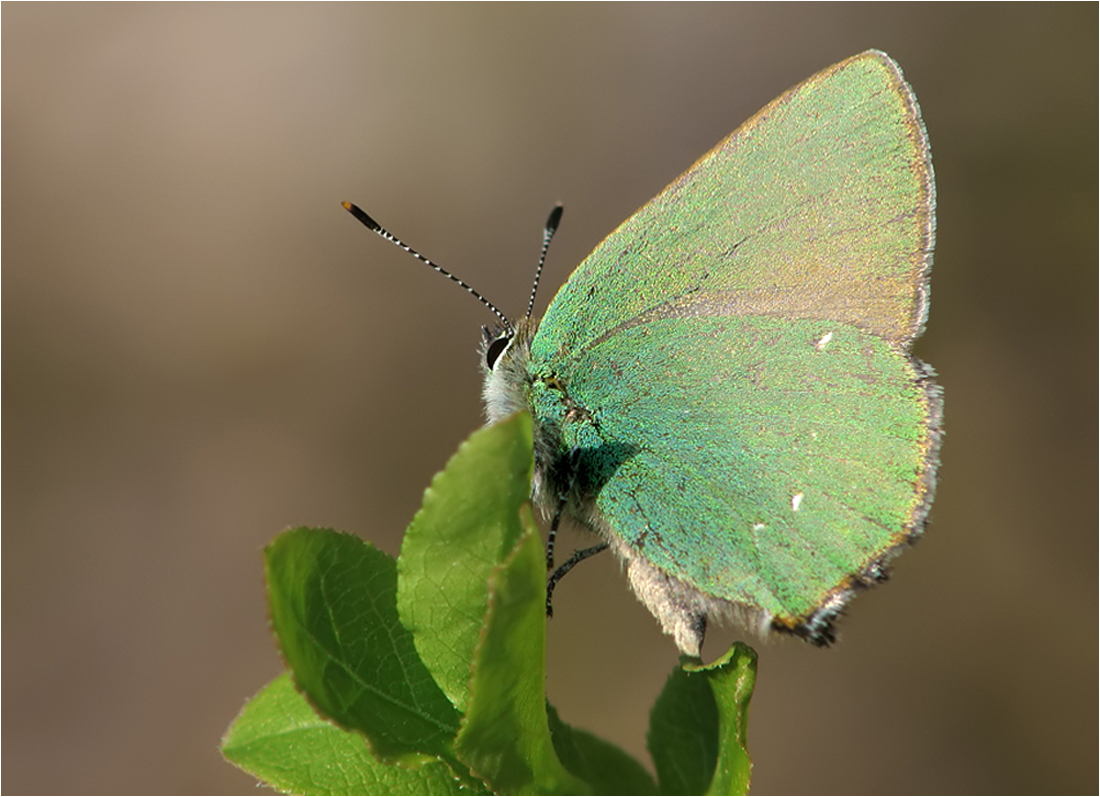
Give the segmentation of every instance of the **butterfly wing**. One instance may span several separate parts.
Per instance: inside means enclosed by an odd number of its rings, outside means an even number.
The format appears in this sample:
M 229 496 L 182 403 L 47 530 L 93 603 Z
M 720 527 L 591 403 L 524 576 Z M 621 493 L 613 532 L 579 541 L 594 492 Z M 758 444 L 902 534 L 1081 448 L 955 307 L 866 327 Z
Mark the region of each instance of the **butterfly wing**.
M 915 99 L 895 63 L 884 54 L 872 50 L 827 69 L 784 94 L 752 117 L 604 240 L 576 270 L 553 301 L 543 321 L 537 354 L 552 356 L 559 350 L 568 356 L 625 323 L 651 313 L 684 313 L 699 306 L 726 315 L 780 315 L 786 318 L 823 318 L 846 322 L 905 346 L 921 333 L 925 317 L 934 230 L 934 186 L 927 140 Z
M 629 560 L 637 556 L 703 594 L 762 612 L 771 621 L 791 631 L 806 626 L 817 610 L 848 591 L 856 583 L 876 579 L 882 558 L 919 530 L 930 494 L 937 408 L 931 383 L 921 367 L 885 340 L 854 327 L 830 321 L 713 316 L 701 318 L 670 318 L 634 326 L 585 350 L 567 378 L 570 398 L 588 411 L 586 424 L 564 424 L 563 446 L 580 451 L 581 472 L 591 479 L 599 521 Z
M 635 589 L 666 626 L 696 622 L 704 609 L 674 605 L 679 587 L 758 612 L 778 626 L 821 638 L 855 583 L 877 577 L 882 560 L 922 527 L 934 485 L 940 393 L 907 348 L 924 327 L 934 226 L 934 188 L 927 142 L 914 97 L 891 59 L 873 50 L 827 69 L 786 93 L 749 120 L 601 243 L 555 297 L 530 346 L 535 381 L 550 375 L 567 390 L 573 412 L 560 418 L 562 452 L 576 450 L 599 516 L 590 524 L 602 528 L 628 560 L 671 577 L 677 589 L 662 587 L 649 597 L 636 577 Z M 543 393 L 535 398 L 535 417 L 555 415 L 554 396 Z

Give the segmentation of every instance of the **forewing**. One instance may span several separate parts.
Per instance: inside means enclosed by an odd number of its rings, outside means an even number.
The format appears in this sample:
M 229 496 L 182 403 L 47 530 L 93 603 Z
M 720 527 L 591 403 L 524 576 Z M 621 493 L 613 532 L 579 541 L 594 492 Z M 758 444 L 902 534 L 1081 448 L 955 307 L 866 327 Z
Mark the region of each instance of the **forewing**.
M 549 307 L 531 351 L 537 361 L 568 359 L 636 318 L 696 315 L 754 315 L 842 321 L 905 346 L 922 331 L 927 306 L 927 283 L 934 230 L 934 189 L 927 142 L 916 101 L 895 63 L 884 54 L 871 50 L 821 72 L 787 92 L 755 115 L 611 234 L 579 266 Z

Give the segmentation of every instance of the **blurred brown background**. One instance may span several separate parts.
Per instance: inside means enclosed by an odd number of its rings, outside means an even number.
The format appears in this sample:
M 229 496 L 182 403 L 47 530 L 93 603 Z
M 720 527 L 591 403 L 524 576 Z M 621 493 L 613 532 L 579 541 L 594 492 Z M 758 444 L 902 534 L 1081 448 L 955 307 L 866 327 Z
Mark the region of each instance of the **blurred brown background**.
M 6 792 L 255 792 L 254 781 L 219 759 L 218 739 L 248 696 L 281 670 L 265 618 L 260 549 L 282 527 L 302 523 L 350 529 L 393 553 L 430 477 L 481 420 L 476 348 L 487 313 L 461 291 L 362 229 L 338 205 L 348 198 L 513 313 L 523 312 L 545 215 L 556 200 L 566 204 L 539 307 L 604 235 L 769 99 L 823 67 L 873 46 L 897 58 L 919 97 L 931 138 L 939 189 L 939 230 L 930 325 L 916 352 L 938 369 L 948 402 L 941 486 L 926 539 L 899 560 L 891 584 L 859 597 L 830 651 L 791 642 L 760 644 L 760 675 L 749 729 L 757 792 L 1097 792 L 1097 241 L 1097 5 L 961 5 L 3 5 L 3 27 L 3 555 L 3 787 Z M 565 718 L 643 755 L 647 711 L 677 656 L 609 559 L 580 567 L 561 588 L 550 638 L 549 693 Z M 729 630 L 707 644 L 712 658 L 735 633 Z

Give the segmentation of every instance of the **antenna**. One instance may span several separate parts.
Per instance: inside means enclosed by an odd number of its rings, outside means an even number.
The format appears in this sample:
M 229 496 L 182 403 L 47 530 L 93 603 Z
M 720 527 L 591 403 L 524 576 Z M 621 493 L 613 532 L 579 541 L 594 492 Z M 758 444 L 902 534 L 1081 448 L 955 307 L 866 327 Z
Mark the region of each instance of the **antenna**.
M 376 221 L 354 204 L 345 201 L 341 203 L 343 207 L 365 226 L 385 239 L 403 249 L 414 257 L 459 285 L 494 313 L 509 332 L 514 334 L 514 327 L 506 316 L 476 290 L 462 280 L 420 254 L 381 226 Z M 544 246 L 544 258 L 549 239 L 552 234 L 548 227 L 547 235 Z M 557 216 L 560 220 L 560 211 Z
M 550 243 L 562 218 L 563 207 L 559 202 L 554 208 L 549 216 L 544 229 L 544 237 L 542 249 L 532 289 L 526 314 L 526 318 L 530 319 L 533 309 L 536 293 Z

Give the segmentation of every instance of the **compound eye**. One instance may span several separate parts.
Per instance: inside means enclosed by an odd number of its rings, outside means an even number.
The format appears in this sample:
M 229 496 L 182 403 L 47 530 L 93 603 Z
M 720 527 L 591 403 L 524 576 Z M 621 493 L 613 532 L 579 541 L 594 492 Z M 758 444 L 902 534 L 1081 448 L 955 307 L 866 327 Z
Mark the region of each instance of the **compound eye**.
M 496 339 L 490 343 L 486 350 L 486 363 L 489 370 L 492 370 L 496 362 L 511 341 L 511 336 L 505 335 Z

